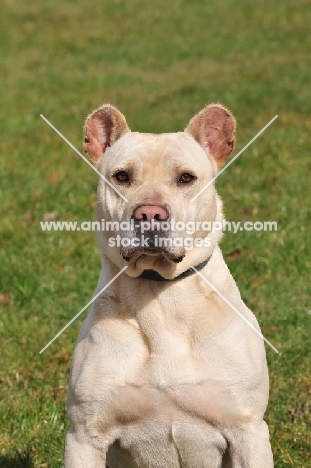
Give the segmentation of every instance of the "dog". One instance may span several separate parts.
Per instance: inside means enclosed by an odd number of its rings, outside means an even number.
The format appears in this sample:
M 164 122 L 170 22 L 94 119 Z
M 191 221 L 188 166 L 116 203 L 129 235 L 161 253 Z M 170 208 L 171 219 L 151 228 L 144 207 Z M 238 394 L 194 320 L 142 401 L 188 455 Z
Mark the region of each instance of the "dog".
M 91 311 L 82 325 L 72 360 L 67 404 L 70 426 L 66 439 L 65 468 L 259 468 L 274 467 L 268 428 L 263 418 L 268 401 L 269 385 L 267 364 L 263 340 L 236 313 L 230 305 L 235 308 L 259 331 L 257 320 L 241 299 L 238 288 L 225 263 L 219 245 L 222 235 L 221 230 L 205 229 L 203 223 L 223 222 L 222 202 L 212 181 L 221 167 L 234 150 L 236 122 L 230 111 L 220 104 L 210 104 L 192 118 L 183 132 L 158 134 L 131 132 L 123 114 L 108 103 L 100 107 L 87 117 L 84 130 L 84 150 L 103 177 L 99 178 L 96 214 L 97 221 L 108 225 L 98 235 L 102 267 Z M 191 235 L 178 227 L 189 221 L 195 222 Z M 193 242 L 189 249 L 189 237 Z

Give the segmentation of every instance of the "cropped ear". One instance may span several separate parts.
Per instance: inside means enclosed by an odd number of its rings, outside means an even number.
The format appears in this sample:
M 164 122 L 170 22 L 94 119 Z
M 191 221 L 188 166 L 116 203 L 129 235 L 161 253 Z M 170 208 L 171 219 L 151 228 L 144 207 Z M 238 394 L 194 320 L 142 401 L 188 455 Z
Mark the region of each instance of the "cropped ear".
M 223 165 L 225 161 L 232 153 L 235 147 L 235 139 L 236 121 L 232 114 L 223 106 L 219 104 L 210 104 L 191 119 L 185 130 L 185 132 L 191 135 L 215 160 L 219 167 Z
M 109 147 L 124 134 L 130 131 L 125 118 L 121 112 L 120 112 L 114 107 L 109 104 L 104 104 L 87 117 L 84 128 L 84 149 L 94 164 L 98 163 L 101 157 L 105 152 L 107 147 Z

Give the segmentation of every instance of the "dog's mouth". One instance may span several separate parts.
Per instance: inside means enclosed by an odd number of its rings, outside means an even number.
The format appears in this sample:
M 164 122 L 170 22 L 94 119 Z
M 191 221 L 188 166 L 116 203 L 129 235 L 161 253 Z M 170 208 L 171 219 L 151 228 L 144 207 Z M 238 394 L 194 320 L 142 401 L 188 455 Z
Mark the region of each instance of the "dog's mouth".
M 124 260 L 128 262 L 132 259 L 142 255 L 153 256 L 162 256 L 167 260 L 174 263 L 180 263 L 183 259 L 185 255 L 185 250 L 183 246 L 176 243 L 176 237 L 175 233 L 169 232 L 164 232 L 160 230 L 152 230 L 141 232 L 140 228 L 135 230 L 122 236 L 120 240 L 120 252 Z
M 128 262 L 134 258 L 137 260 L 137 253 L 139 257 L 140 256 L 143 255 L 146 256 L 157 256 L 161 255 L 167 260 L 174 263 L 179 263 L 183 260 L 184 256 L 184 255 L 180 256 L 176 256 L 170 255 L 166 252 L 162 251 L 157 251 L 150 249 L 148 250 L 144 250 L 138 251 L 132 256 L 126 256 L 129 254 L 122 254 L 123 259 L 127 262 Z
M 133 259 L 137 259 L 140 255 L 149 256 L 163 256 L 167 261 L 175 263 L 180 263 L 185 256 L 185 252 L 180 250 L 181 251 L 175 251 L 170 249 L 158 248 L 153 248 L 139 248 L 128 250 L 130 249 L 121 249 L 120 252 L 124 260 L 128 262 Z

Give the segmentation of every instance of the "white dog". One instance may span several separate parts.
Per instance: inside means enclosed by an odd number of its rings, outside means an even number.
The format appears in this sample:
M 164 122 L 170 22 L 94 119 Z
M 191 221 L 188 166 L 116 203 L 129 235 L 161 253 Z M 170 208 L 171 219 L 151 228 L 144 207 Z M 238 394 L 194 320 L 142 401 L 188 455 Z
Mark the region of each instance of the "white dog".
M 66 441 L 65 468 L 141 468 L 272 468 L 273 464 L 268 428 L 263 419 L 268 400 L 268 374 L 263 341 L 196 272 L 193 267 L 259 330 L 255 317 L 242 301 L 237 287 L 225 263 L 218 245 L 222 234 L 218 231 L 205 232 L 203 222 L 223 221 L 222 203 L 213 183 L 192 202 L 192 198 L 215 176 L 217 170 L 232 153 L 235 143 L 235 119 L 224 106 L 213 104 L 205 108 L 191 120 L 184 132 L 155 135 L 131 132 L 123 115 L 111 105 L 103 105 L 87 118 L 85 128 L 85 150 L 106 180 L 99 179 L 98 192 L 97 221 L 105 220 L 110 227 L 99 234 L 102 268 L 96 294 L 125 267 L 129 267 L 94 301 L 92 310 L 82 325 L 73 357 L 68 398 L 68 412 L 71 424 Z M 189 233 L 172 228 L 172 223 L 195 221 L 195 229 L 191 236 L 193 249 L 185 248 Z

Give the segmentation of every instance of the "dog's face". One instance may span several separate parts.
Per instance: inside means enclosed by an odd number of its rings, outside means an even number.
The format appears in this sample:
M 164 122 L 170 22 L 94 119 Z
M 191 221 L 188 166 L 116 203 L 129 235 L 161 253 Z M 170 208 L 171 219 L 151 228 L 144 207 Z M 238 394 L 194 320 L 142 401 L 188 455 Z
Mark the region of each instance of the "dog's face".
M 130 131 L 123 115 L 112 106 L 105 105 L 92 113 L 86 120 L 84 146 L 86 151 L 106 180 L 100 178 L 98 189 L 97 221 L 105 220 L 105 228 L 99 235 L 99 241 L 103 254 L 120 267 L 128 265 L 127 273 L 131 276 L 138 276 L 146 269 L 153 269 L 166 278 L 173 278 L 193 265 L 200 263 L 206 259 L 220 238 L 221 233 L 209 232 L 206 228 L 207 224 L 222 220 L 222 208 L 220 199 L 213 183 L 208 187 L 195 200 L 191 201 L 210 180 L 216 175 L 218 167 L 230 156 L 234 148 L 235 120 L 228 110 L 219 105 L 210 105 L 192 119 L 184 132 L 161 134 L 144 134 Z

